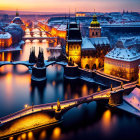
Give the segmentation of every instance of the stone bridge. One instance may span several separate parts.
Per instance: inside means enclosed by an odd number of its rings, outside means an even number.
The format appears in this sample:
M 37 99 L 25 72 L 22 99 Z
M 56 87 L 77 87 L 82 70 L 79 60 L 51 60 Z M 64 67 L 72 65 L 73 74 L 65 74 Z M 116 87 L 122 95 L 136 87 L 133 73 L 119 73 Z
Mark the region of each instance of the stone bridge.
M 0 61 L 0 67 L 4 66 L 5 65 L 23 65 L 29 68 L 33 66 L 34 65 L 36 64 L 34 63 L 29 63 L 29 61 Z M 50 65 L 56 64 L 64 66 L 68 64 L 65 62 L 60 62 L 52 61 L 44 60 L 45 67 L 48 67 Z
M 63 101 L 60 102 L 61 108 L 60 115 L 62 115 L 67 111 L 72 108 L 84 103 L 88 103 L 94 101 L 102 100 L 105 99 L 110 101 L 108 102 L 112 104 L 110 105 L 118 105 L 122 103 L 121 101 L 122 99 L 123 93 L 127 90 L 132 90 L 136 87 L 137 81 L 131 83 L 129 83 L 122 86 L 114 87 L 116 88 L 110 89 L 111 88 L 101 91 L 99 91 L 87 96 L 78 98 L 79 99 L 74 99 Z M 33 113 L 45 110 L 50 111 L 51 111 L 55 112 L 57 109 L 57 102 L 53 102 L 55 103 L 42 104 L 40 105 L 30 106 L 24 109 L 12 114 L 10 114 L 4 117 L 0 118 L 0 121 L 1 125 L 3 124 L 19 118 Z M 119 98 L 117 97 L 121 95 L 121 97 Z M 114 95 L 116 96 L 114 99 Z

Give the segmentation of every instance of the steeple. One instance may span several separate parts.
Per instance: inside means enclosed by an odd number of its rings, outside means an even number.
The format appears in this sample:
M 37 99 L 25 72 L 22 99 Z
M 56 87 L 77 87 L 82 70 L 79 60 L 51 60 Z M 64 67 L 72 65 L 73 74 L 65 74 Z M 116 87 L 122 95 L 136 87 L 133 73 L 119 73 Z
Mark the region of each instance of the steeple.
M 95 16 L 94 14 L 93 19 L 90 25 L 92 27 L 100 27 L 100 23 L 98 22 L 96 14 Z
M 19 13 L 17 9 L 16 11 L 16 17 L 20 16 L 19 15 Z

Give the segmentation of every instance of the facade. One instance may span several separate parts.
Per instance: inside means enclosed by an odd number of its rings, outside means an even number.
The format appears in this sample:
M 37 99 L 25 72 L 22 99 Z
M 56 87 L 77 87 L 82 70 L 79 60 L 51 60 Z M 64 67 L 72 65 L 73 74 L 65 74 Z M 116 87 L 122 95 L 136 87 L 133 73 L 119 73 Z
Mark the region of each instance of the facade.
M 76 15 L 76 17 L 85 17 L 86 15 L 86 13 L 82 12 L 77 12 Z
M 62 24 L 58 26 L 54 26 L 50 25 L 47 21 L 39 21 L 38 24 L 39 28 L 40 27 L 51 34 L 51 35 L 60 37 L 61 38 L 66 38 L 66 29 L 67 25 L 66 24 Z
M 81 50 L 82 38 L 80 30 L 80 28 L 76 22 L 72 22 L 68 25 L 70 26 L 67 26 L 67 37 L 66 41 L 67 39 L 66 44 L 66 53 L 68 57 L 68 60 L 70 60 L 74 62 L 75 63 L 80 65 L 81 61 Z
M 16 12 L 16 17 L 14 17 L 14 19 L 10 22 L 13 23 L 20 25 L 20 26 L 24 32 L 26 28 L 26 26 L 25 25 L 19 16 L 19 14 L 20 13 Z
M 12 38 L 11 34 L 7 32 L 2 32 L 1 30 L 0 35 L 0 48 L 6 47 L 10 47 L 12 44 Z
M 101 37 L 101 29 L 100 24 L 97 20 L 97 18 L 98 17 L 94 16 L 90 26 L 89 29 L 89 38 L 87 37 L 81 37 L 80 29 L 77 24 L 76 22 L 71 22 L 67 27 L 66 52 L 67 56 L 73 61 L 78 64 L 80 63 L 80 64 L 82 68 L 92 69 L 98 69 L 104 66 L 104 57 L 109 51 L 110 47 L 110 43 L 107 37 Z
M 92 38 L 101 37 L 101 29 L 100 24 L 97 19 L 97 17 L 95 14 L 93 17 L 93 21 L 91 23 L 89 27 L 89 38 Z
M 139 51 L 140 43 L 140 38 L 138 37 L 134 38 L 134 37 L 130 38 L 123 38 L 119 40 L 118 41 L 115 48 L 112 50 L 105 56 L 104 71 L 106 74 L 110 74 L 115 76 L 130 80 L 137 80 L 138 78 L 138 67 L 140 63 L 140 49 Z

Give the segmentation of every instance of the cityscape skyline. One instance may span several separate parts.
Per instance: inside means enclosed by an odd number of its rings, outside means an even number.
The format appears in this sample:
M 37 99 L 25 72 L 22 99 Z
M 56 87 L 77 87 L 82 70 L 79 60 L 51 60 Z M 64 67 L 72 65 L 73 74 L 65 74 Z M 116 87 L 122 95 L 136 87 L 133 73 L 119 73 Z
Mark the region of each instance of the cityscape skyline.
M 14 0 L 9 0 L 5 1 L 1 1 L 0 8 L 2 10 L 11 11 L 15 11 L 17 8 L 19 11 L 36 12 L 53 12 L 64 13 L 68 13 L 70 8 L 71 13 L 73 13 L 76 11 L 94 12 L 94 8 L 96 12 L 121 12 L 123 9 L 127 11 L 135 11 L 140 12 L 140 7 L 139 9 L 140 1 L 138 0 L 126 0 L 122 1 L 120 0 L 116 1 L 108 0 L 87 0 L 89 1 L 83 0 L 75 0 L 77 1 L 71 0 L 73 1 L 67 0 L 68 1 L 62 0 L 51 0 L 53 1 L 47 0 L 39 0 L 41 1 L 35 0 L 26 0 L 22 1 Z

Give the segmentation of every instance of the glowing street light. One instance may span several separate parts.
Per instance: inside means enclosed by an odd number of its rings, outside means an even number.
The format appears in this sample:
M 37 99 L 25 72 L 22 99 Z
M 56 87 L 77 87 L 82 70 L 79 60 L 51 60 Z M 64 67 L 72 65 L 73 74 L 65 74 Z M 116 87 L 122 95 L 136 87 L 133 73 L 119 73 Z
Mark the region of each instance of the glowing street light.
M 28 104 L 25 104 L 24 106 L 25 110 L 28 106 Z

